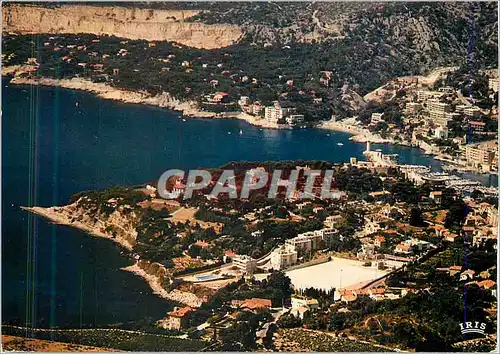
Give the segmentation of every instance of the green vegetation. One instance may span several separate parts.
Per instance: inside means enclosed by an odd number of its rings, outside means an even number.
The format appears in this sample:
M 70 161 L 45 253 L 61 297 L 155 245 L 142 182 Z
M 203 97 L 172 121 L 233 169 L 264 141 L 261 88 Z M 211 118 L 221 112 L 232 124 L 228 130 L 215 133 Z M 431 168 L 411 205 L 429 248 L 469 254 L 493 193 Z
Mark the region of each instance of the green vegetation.
M 221 346 L 217 348 L 217 350 L 224 351 L 248 351 L 255 350 L 258 346 L 255 332 L 261 325 L 273 319 L 269 312 L 265 311 L 258 311 L 257 313 L 245 312 L 239 313 L 236 319 L 238 322 L 233 326 L 229 328 L 221 330 Z
M 370 336 L 382 344 L 398 343 L 420 351 L 452 351 L 452 344 L 463 339 L 458 324 L 464 320 L 464 294 L 463 289 L 457 289 L 446 284 L 442 284 L 440 288 L 434 288 L 430 291 L 420 291 L 416 294 L 409 294 L 399 300 L 386 300 L 378 302 L 372 300 L 366 296 L 361 296 L 355 301 L 347 306 L 351 311 L 347 313 L 337 313 L 332 316 L 332 328 L 339 330 L 349 328 L 351 332 Z M 480 290 L 477 286 L 469 286 L 467 292 L 467 304 L 466 311 L 468 320 L 488 323 L 490 333 L 493 329 L 493 323 L 488 319 L 485 310 L 493 300 L 492 295 Z M 366 319 L 371 317 L 376 319 L 373 327 L 359 328 Z
M 43 339 L 106 348 L 110 348 L 127 351 L 197 351 L 207 346 L 203 341 L 190 339 L 182 339 L 160 335 L 142 332 L 128 331 L 116 329 L 88 329 L 66 330 L 52 330 L 34 329 L 6 326 L 2 326 L 2 333 L 7 334 Z
M 334 337 L 331 335 L 317 331 L 310 331 L 303 329 L 280 329 L 278 332 L 279 338 L 286 346 L 287 351 L 298 351 L 293 349 L 297 347 L 317 352 L 384 352 L 391 351 L 387 348 L 379 347 L 378 346 L 360 342 L 355 340 L 350 340 L 346 338 Z
M 274 307 L 282 306 L 287 301 L 288 301 L 292 293 L 290 279 L 283 272 L 275 271 L 268 276 L 268 278 L 261 281 L 253 279 L 247 282 L 242 278 L 237 281 L 238 282 L 231 283 L 220 289 L 208 303 L 204 303 L 201 307 L 201 309 L 216 309 L 220 312 L 222 308 L 233 300 L 256 298 L 270 299 Z
M 86 34 L 70 35 L 6 35 L 2 42 L 3 66 L 23 64 L 30 58 L 36 58 L 39 64 L 38 76 L 57 78 L 81 77 L 127 90 L 144 91 L 154 95 L 166 92 L 181 100 L 195 100 L 201 105 L 204 96 L 218 91 L 227 92 L 232 103 L 242 95 L 266 104 L 278 99 L 283 105 L 295 106 L 308 122 L 329 119 L 333 114 L 339 118 L 350 116 L 358 109 L 354 96 L 365 94 L 391 79 L 398 76 L 421 74 L 437 66 L 467 64 L 464 59 L 467 47 L 466 24 L 463 18 L 469 18 L 472 10 L 482 26 L 476 27 L 477 37 L 473 67 L 483 67 L 495 64 L 497 60 L 496 40 L 487 40 L 493 35 L 487 30 L 496 24 L 495 8 L 485 2 L 472 8 L 421 3 L 373 5 L 365 4 L 349 4 L 257 3 L 250 6 L 243 3 L 213 4 L 189 3 L 177 5 L 148 3 L 138 6 L 151 6 L 155 8 L 180 8 L 208 10 L 188 20 L 210 24 L 236 24 L 244 27 L 246 35 L 239 43 L 225 48 L 210 50 L 190 48 L 167 42 L 152 42 Z M 401 115 L 394 105 L 383 107 L 373 107 L 369 109 L 386 112 L 386 122 L 401 126 Z M 330 33 L 318 27 L 331 21 L 338 29 Z M 413 22 L 415 18 L 422 18 L 418 25 L 427 28 L 424 32 L 432 35 L 430 39 L 421 35 L 422 29 Z M 484 78 L 475 84 L 479 93 L 483 92 L 484 82 Z M 376 130 L 385 130 L 386 126 L 379 126 Z M 303 39 L 312 35 L 318 39 Z

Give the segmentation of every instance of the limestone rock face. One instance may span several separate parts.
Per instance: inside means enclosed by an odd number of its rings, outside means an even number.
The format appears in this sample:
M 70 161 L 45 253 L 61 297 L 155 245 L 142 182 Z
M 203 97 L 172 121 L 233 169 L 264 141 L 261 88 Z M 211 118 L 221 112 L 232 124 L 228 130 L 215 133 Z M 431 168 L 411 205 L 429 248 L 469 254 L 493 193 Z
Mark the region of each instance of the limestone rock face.
M 239 26 L 229 25 L 209 25 L 201 23 L 192 23 L 183 21 L 199 13 L 199 11 L 187 10 L 180 11 L 139 9 L 115 6 L 64 5 L 52 8 L 23 4 L 17 5 L 2 6 L 3 31 L 22 33 L 60 33 L 73 34 L 84 33 L 100 35 L 110 35 L 132 39 L 142 39 L 152 41 L 173 41 L 191 47 L 210 49 L 225 47 L 238 42 L 243 35 L 243 31 Z

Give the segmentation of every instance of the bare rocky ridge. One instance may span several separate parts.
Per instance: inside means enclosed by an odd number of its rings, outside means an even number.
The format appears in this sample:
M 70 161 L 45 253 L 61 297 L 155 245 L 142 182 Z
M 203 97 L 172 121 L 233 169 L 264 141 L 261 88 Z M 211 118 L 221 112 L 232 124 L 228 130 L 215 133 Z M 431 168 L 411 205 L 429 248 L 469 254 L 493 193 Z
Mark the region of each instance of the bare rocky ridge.
M 3 32 L 32 33 L 65 33 L 70 34 L 87 33 L 99 35 L 112 35 L 132 39 L 142 39 L 152 41 L 173 41 L 191 47 L 210 49 L 225 47 L 238 42 L 243 35 L 242 29 L 238 26 L 222 24 L 210 25 L 184 21 L 200 12 L 195 10 L 165 10 L 137 9 L 130 7 L 104 6 L 68 5 L 53 8 L 28 5 L 9 5 L 2 8 Z

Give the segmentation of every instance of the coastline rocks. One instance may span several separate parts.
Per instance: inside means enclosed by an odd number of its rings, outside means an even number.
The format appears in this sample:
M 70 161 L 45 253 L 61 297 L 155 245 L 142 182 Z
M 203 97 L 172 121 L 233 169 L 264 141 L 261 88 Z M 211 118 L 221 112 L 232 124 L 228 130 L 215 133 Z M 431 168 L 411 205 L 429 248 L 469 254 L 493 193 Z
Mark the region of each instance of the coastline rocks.
M 145 279 L 155 294 L 161 297 L 192 307 L 200 307 L 202 303 L 202 300 L 192 293 L 175 289 L 169 292 L 163 287 L 166 281 L 172 281 L 168 277 L 168 273 L 164 266 L 158 263 L 145 260 L 140 260 L 132 266 L 122 268 L 122 270 L 129 271 Z
M 130 91 L 113 87 L 105 83 L 95 83 L 83 78 L 61 79 L 55 79 L 43 77 L 35 79 L 23 76 L 24 72 L 22 68 L 6 67 L 2 69 L 2 75 L 15 75 L 10 82 L 12 84 L 25 85 L 39 85 L 59 87 L 90 92 L 95 94 L 100 98 L 134 104 L 145 104 L 173 110 L 180 111 L 184 117 L 189 117 L 227 119 L 233 118 L 243 120 L 252 125 L 262 127 L 268 129 L 292 129 L 288 126 L 284 126 L 255 117 L 243 112 L 234 112 L 228 115 L 219 116 L 214 112 L 204 111 L 200 110 L 195 101 L 182 101 L 175 98 L 166 92 L 153 96 L 143 91 Z

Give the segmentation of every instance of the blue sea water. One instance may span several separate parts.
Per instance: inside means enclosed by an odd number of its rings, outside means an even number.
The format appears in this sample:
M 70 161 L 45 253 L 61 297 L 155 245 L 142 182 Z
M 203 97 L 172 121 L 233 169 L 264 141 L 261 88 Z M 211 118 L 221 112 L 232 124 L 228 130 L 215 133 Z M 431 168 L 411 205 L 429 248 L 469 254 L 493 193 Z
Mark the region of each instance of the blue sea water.
M 91 237 L 80 231 L 53 225 L 38 217 L 21 210 L 20 206 L 48 206 L 65 204 L 71 195 L 82 190 L 101 189 L 116 185 L 130 185 L 155 181 L 168 168 L 217 167 L 227 162 L 240 160 L 253 161 L 311 159 L 346 163 L 351 156 L 361 159 L 365 146 L 348 140 L 350 135 L 316 129 L 284 130 L 266 130 L 235 120 L 180 119 L 177 113 L 148 106 L 130 105 L 100 99 L 88 93 L 55 88 L 10 85 L 3 79 L 2 97 L 2 322 L 40 327 L 59 326 L 77 327 L 125 323 L 148 317 L 159 319 L 172 308 L 172 304 L 154 295 L 143 280 L 118 268 L 132 264 L 111 241 Z M 419 149 L 398 146 L 374 145 L 387 153 L 398 153 L 400 163 L 429 165 L 439 169 L 439 163 L 426 156 Z

